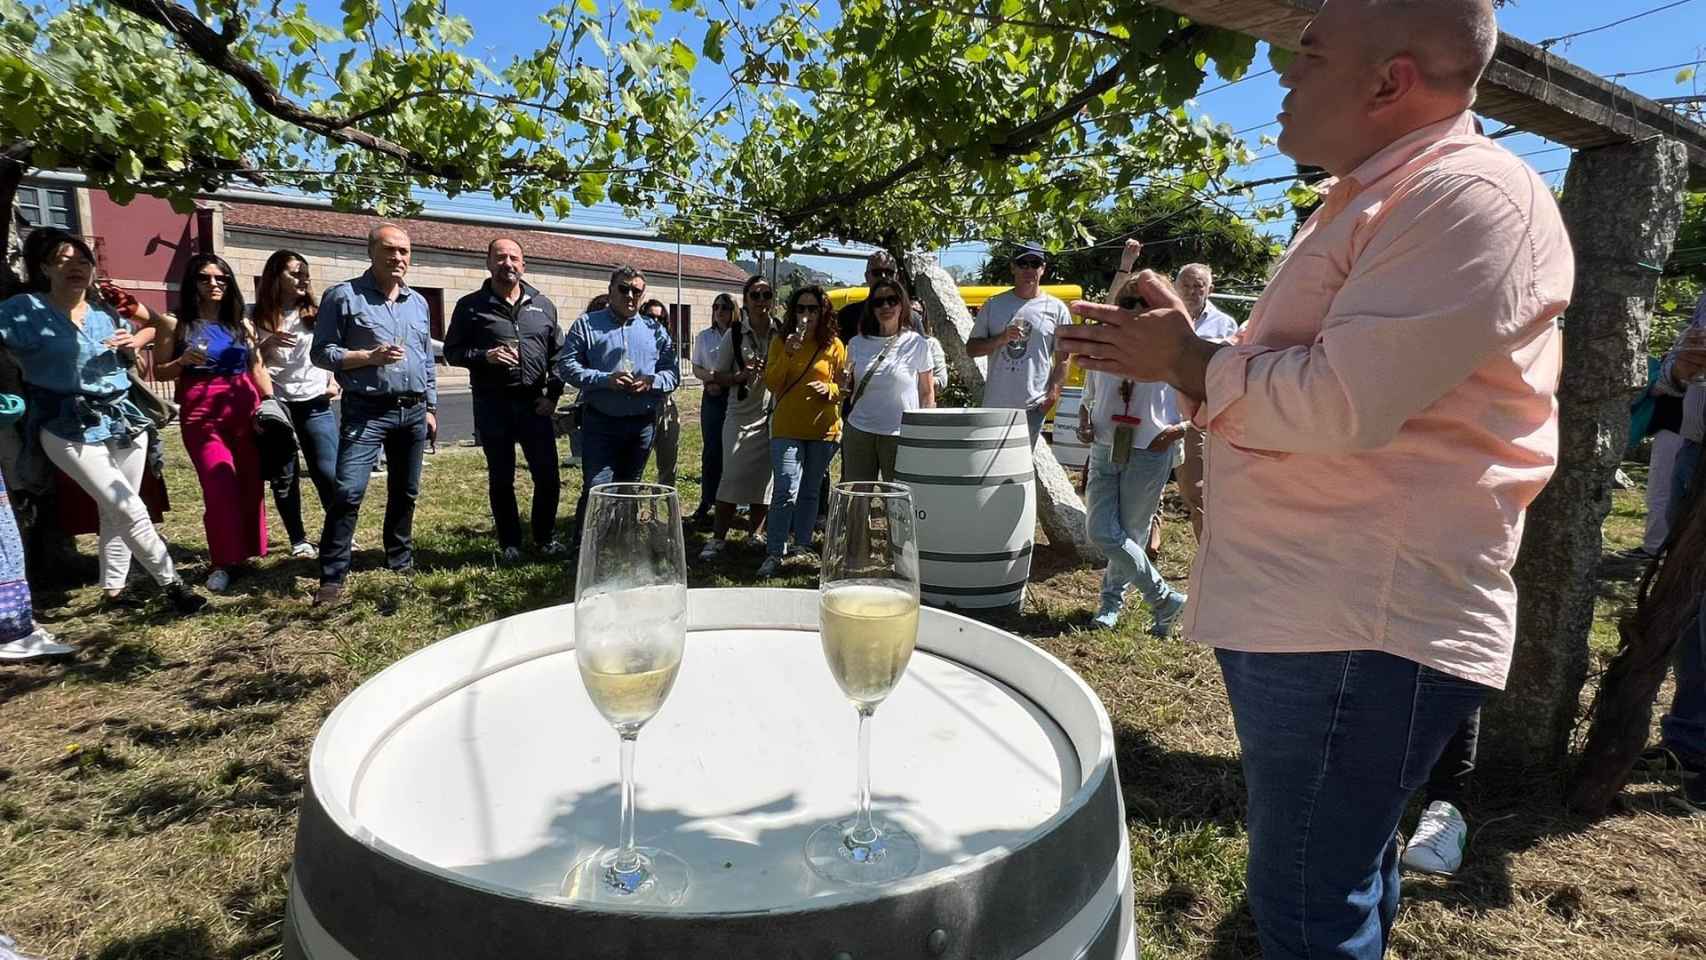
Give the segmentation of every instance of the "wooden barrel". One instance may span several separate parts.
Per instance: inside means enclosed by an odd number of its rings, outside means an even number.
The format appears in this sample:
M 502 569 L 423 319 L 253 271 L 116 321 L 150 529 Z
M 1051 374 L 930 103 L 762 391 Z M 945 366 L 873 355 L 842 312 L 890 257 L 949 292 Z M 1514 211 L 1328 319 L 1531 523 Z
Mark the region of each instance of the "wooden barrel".
M 789 958 L 931 960 L 1136 960 L 1129 855 L 1109 717 L 1091 690 L 1061 662 L 1018 637 L 949 612 L 922 610 L 916 654 L 872 724 L 872 777 L 878 812 L 914 833 L 924 850 L 918 873 L 887 885 L 851 888 L 822 880 L 804 863 L 803 842 L 815 825 L 851 814 L 857 760 L 855 715 L 822 662 L 816 592 L 763 589 L 691 590 L 686 651 L 676 687 L 637 743 L 638 839 L 682 856 L 692 872 L 686 898 L 679 906 L 608 910 L 567 902 L 555 894 L 570 866 L 616 839 L 619 801 L 618 740 L 587 699 L 575 666 L 572 607 L 539 610 L 472 629 L 404 658 L 361 686 L 333 711 L 314 741 L 302 806 L 284 930 L 284 955 L 291 960 L 364 960 Z
M 914 410 L 903 414 L 896 464 L 896 479 L 910 485 L 917 513 L 922 599 L 934 606 L 965 608 L 1002 608 L 1022 604 L 1034 544 L 1035 514 L 1034 470 L 1025 411 L 1014 409 L 943 409 Z
M 1052 449 L 1057 460 L 1065 467 L 1082 468 L 1088 461 L 1090 446 L 1079 441 L 1076 433 L 1082 408 L 1083 386 L 1068 386 L 1063 388 L 1060 400 L 1057 405 L 1052 434 Z

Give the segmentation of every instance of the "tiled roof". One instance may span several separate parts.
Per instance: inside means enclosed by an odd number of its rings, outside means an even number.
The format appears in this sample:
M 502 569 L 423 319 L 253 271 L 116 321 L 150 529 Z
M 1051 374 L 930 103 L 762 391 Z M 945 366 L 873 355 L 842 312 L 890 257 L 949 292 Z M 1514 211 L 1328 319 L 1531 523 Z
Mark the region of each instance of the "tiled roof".
M 491 241 L 502 236 L 517 240 L 529 259 L 561 261 L 608 269 L 625 262 L 656 278 L 675 274 L 677 265 L 675 252 L 592 240 L 555 232 L 465 224 L 431 219 L 394 220 L 409 233 L 414 248 L 476 253 L 483 257 Z M 226 227 L 295 235 L 363 241 L 378 218 L 309 207 L 222 201 Z M 680 267 L 684 275 L 740 284 L 748 274 L 727 260 L 683 254 Z

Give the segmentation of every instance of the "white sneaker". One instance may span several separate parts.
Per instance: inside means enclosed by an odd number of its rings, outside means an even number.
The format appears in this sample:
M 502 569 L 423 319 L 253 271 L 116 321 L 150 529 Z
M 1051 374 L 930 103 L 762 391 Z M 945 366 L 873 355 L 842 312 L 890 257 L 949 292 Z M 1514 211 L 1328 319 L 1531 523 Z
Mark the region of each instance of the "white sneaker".
M 71 645 L 57 642 L 53 634 L 38 625 L 32 633 L 16 640 L 0 645 L 0 661 L 23 661 L 47 657 L 63 656 L 75 653 L 76 648 Z
M 214 593 L 221 593 L 230 586 L 231 576 L 225 568 L 218 568 L 208 578 L 205 585 L 208 591 Z
M 304 541 L 292 545 L 291 554 L 292 558 L 309 559 L 317 559 L 318 555 L 317 548 L 311 543 Z
M 1461 813 L 1451 804 L 1445 801 L 1434 801 L 1428 805 L 1419 820 L 1415 831 L 1406 844 L 1401 860 L 1402 866 L 1418 872 L 1449 876 L 1454 874 L 1461 866 L 1467 839 L 1467 824 Z
M 699 555 L 700 561 L 711 561 L 717 559 L 723 552 L 726 547 L 726 540 L 722 539 L 712 539 L 707 542 Z

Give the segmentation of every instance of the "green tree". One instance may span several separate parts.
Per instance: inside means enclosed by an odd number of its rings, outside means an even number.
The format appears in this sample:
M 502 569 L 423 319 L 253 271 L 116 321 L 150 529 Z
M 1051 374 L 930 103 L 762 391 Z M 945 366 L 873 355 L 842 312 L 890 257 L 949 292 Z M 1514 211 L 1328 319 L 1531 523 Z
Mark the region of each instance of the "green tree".
M 1104 294 L 1116 273 L 1125 241 L 1132 237 L 1145 244 L 1140 265 L 1174 276 L 1183 265 L 1194 262 L 1206 263 L 1215 271 L 1217 287 L 1261 283 L 1272 260 L 1280 251 L 1279 243 L 1263 235 L 1231 211 L 1166 187 L 1146 191 L 1109 209 L 1091 209 L 1081 225 L 1091 234 L 1089 243 L 1051 253 L 1049 271 L 1050 281 L 1082 285 L 1089 297 Z M 1005 241 L 994 244 L 979 274 L 983 283 L 1011 283 L 1009 260 L 1015 244 Z

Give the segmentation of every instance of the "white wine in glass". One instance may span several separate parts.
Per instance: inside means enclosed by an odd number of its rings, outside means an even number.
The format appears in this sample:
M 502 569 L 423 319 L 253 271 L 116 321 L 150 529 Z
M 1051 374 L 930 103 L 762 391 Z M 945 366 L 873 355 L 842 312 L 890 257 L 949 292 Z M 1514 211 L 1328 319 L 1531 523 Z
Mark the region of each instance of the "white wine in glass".
M 686 577 L 679 499 L 673 486 L 627 483 L 597 485 L 589 493 L 578 569 L 574 610 L 576 663 L 591 702 L 619 736 L 621 755 L 621 807 L 618 846 L 602 850 L 577 864 L 563 881 L 562 894 L 572 900 L 611 904 L 669 905 L 681 902 L 689 883 L 687 864 L 666 851 L 635 843 L 634 755 L 639 731 L 661 708 L 673 687 L 684 653 L 686 626 Z
M 870 805 L 870 724 L 875 711 L 900 682 L 915 647 L 919 617 L 918 561 L 913 506 L 908 487 L 898 483 L 842 483 L 832 489 L 820 587 L 820 622 L 823 651 L 832 676 L 857 711 L 859 744 L 858 808 L 853 817 L 819 826 L 807 840 L 805 854 L 810 869 L 828 880 L 859 884 L 880 883 L 911 875 L 921 858 L 918 840 L 893 822 L 874 818 Z

